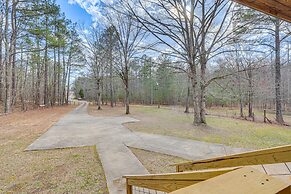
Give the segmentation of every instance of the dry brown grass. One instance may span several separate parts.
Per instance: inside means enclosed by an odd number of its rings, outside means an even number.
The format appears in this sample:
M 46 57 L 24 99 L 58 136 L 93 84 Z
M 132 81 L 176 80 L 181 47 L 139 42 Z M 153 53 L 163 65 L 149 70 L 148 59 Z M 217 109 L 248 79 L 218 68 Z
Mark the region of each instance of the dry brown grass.
M 41 151 L 25 152 L 25 148 L 41 135 L 53 124 L 57 121 L 65 114 L 72 110 L 73 106 L 67 106 L 48 109 L 14 113 L 7 116 L 0 117 L 0 164 L 1 168 L 0 177 L 0 193 L 101 193 L 107 193 L 106 183 L 102 167 L 97 155 L 94 147 L 90 147 Z
M 134 148 L 130 148 L 131 150 L 145 167 L 151 174 L 167 173 L 171 173 L 176 172 L 176 169 L 174 165 L 173 167 L 173 164 L 185 162 L 189 161 L 178 157 L 171 156 L 157 153 L 143 150 Z

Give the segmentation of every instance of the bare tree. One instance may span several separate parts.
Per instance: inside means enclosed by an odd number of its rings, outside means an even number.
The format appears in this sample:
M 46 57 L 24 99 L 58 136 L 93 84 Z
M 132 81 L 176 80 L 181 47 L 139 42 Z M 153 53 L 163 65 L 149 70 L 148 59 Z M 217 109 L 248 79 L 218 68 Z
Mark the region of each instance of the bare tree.
M 87 58 L 87 63 L 92 73 L 92 77 L 94 78 L 96 86 L 97 96 L 97 104 L 98 110 L 101 110 L 102 99 L 102 84 L 105 71 L 106 67 L 106 61 L 105 63 L 106 56 L 106 52 L 104 48 L 104 45 L 102 45 L 103 32 L 100 28 L 96 27 L 92 27 L 90 33 L 90 35 L 86 34 L 84 35 L 86 40 L 84 43 L 85 49 L 86 47 L 85 52 L 90 52 L 86 54 Z
M 138 0 L 132 1 L 120 2 L 127 10 L 129 15 L 131 15 L 142 25 L 144 29 L 150 32 L 152 36 L 157 39 L 157 44 L 165 46 L 169 52 L 162 51 L 163 53 L 188 64 L 189 76 L 191 79 L 193 96 L 194 112 L 194 124 L 198 125 L 206 122 L 205 115 L 206 87 L 215 79 L 207 80 L 206 74 L 207 64 L 211 58 L 220 53 L 219 50 L 226 42 L 231 33 L 228 31 L 230 26 L 230 14 L 232 4 L 224 0 L 213 1 L 209 0 L 197 0 L 185 1 L 167 0 L 163 1 Z M 155 49 L 160 51 L 162 49 Z
M 282 111 L 282 105 L 281 86 L 281 50 L 280 45 L 281 47 L 280 31 L 280 27 L 282 22 L 280 19 L 276 19 L 275 22 L 275 64 L 275 87 L 276 105 L 276 121 L 281 124 L 283 124 L 284 123 Z
M 5 8 L 5 1 L 1 1 L 3 2 L 0 5 L 0 100 L 1 102 L 3 98 L 2 94 L 3 88 L 3 67 L 4 65 L 3 60 L 3 39 L 4 37 L 3 28 L 5 12 L 4 6 Z
M 142 42 L 146 36 L 146 33 L 142 30 L 142 26 L 138 23 L 137 24 L 131 16 L 120 14 L 117 11 L 113 17 L 108 17 L 111 25 L 115 28 L 117 36 L 118 42 L 118 50 L 120 58 L 119 62 L 115 62 L 115 69 L 118 74 L 122 80 L 124 85 L 125 91 L 125 102 L 126 114 L 130 114 L 129 105 L 130 104 L 129 77 L 130 67 L 133 62 L 134 57 L 140 53 L 141 49 Z
M 116 30 L 114 26 L 109 26 L 109 27 L 105 29 L 102 38 L 102 43 L 106 52 L 106 60 L 105 58 L 107 65 L 107 73 L 109 73 L 109 90 L 110 102 L 110 106 L 113 107 L 114 105 L 114 85 L 113 81 L 114 71 L 114 57 L 115 59 L 118 43 L 118 39 Z
M 10 113 L 11 111 L 11 93 L 12 73 L 12 63 L 14 47 L 13 41 L 17 41 L 15 36 L 16 34 L 15 30 L 14 17 L 15 8 L 17 7 L 13 6 L 12 7 L 11 11 L 10 8 L 10 1 L 6 0 L 5 9 L 5 25 L 4 30 L 5 38 L 4 36 L 5 42 L 5 59 L 4 57 L 5 65 L 5 91 L 4 108 L 4 112 L 6 113 Z M 11 31 L 9 34 L 9 21 L 11 22 Z M 9 14 L 11 18 L 9 19 Z M 9 35 L 10 34 L 11 34 L 9 39 Z

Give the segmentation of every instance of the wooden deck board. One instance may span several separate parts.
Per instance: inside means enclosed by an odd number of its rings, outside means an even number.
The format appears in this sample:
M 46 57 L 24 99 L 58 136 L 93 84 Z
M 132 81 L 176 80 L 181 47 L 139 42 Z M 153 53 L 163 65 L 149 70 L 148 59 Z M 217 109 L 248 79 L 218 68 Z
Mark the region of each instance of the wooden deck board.
M 170 194 L 187 194 L 191 193 L 200 194 L 225 194 L 230 193 L 243 194 L 247 193 L 252 194 L 274 194 L 276 193 L 281 194 L 285 194 L 284 190 L 289 189 L 290 185 L 283 181 L 274 177 L 269 176 L 254 169 L 249 167 L 247 167 L 232 171 L 227 173 L 193 185 L 175 191 Z M 288 191 L 285 193 L 289 193 Z
M 278 147 L 255 151 L 248 152 L 226 156 L 203 160 L 183 163 L 176 165 L 178 173 L 134 176 L 125 176 L 127 179 L 127 184 L 129 188 L 135 186 L 143 188 L 152 189 L 156 191 L 173 192 L 186 188 L 197 185 L 222 176 L 231 172 L 238 171 L 242 169 L 253 169 L 259 177 L 268 177 L 276 182 L 280 185 L 279 183 L 287 185 L 286 189 L 274 192 L 272 193 L 284 194 L 286 193 L 291 194 L 291 190 L 287 187 L 291 185 L 291 145 Z M 243 193 L 254 193 L 258 194 L 263 193 L 268 193 L 257 185 L 253 185 L 255 192 L 248 192 L 244 191 Z M 228 193 L 223 190 L 226 183 L 226 188 L 232 186 L 232 183 L 227 186 L 227 182 L 221 181 L 222 193 Z M 206 190 L 201 193 L 207 193 L 211 194 L 211 191 Z M 242 187 L 248 187 L 248 184 L 244 183 L 243 182 Z M 257 177 L 253 180 L 258 181 Z M 235 193 L 240 194 L 236 190 Z M 260 190 L 258 193 L 256 189 Z M 238 184 L 241 181 L 237 181 Z

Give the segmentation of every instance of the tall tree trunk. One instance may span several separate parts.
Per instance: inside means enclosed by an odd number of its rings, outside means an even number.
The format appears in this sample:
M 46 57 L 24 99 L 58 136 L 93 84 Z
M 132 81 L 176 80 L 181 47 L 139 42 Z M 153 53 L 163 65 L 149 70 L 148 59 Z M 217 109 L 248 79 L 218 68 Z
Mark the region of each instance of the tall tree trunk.
M 68 59 L 66 66 L 63 66 L 64 70 L 63 79 L 63 96 L 65 96 L 65 103 L 68 104 L 69 102 L 70 85 L 71 69 L 72 68 L 71 65 L 71 52 L 69 52 Z M 66 84 L 67 82 L 67 86 L 66 88 Z
M 4 100 L 3 99 L 3 69 L 4 64 L 3 63 L 3 44 L 2 46 L 3 40 L 3 25 L 5 12 L 4 11 L 5 3 L 3 0 L 1 4 L 0 2 L 0 101 Z
M 150 73 L 149 71 L 150 75 L 150 105 L 153 105 L 154 103 L 154 90 L 153 81 L 151 80 L 153 80 L 152 77 L 153 77 L 152 74 L 153 74 L 152 71 L 152 65 L 150 65 L 149 69 Z M 152 63 L 151 60 L 150 63 Z
M 125 93 L 125 102 L 126 114 L 130 114 L 129 105 L 130 104 L 129 97 L 129 92 L 128 79 L 126 80 Z
M 200 70 L 201 68 L 200 75 L 200 97 L 199 101 L 200 113 L 200 124 L 206 124 L 206 80 L 206 67 L 207 63 L 206 44 L 206 28 L 205 7 L 205 0 L 202 0 L 202 7 L 201 30 L 201 42 L 200 65 Z
M 48 92 L 48 32 L 49 34 L 48 29 L 48 15 L 46 15 L 45 18 L 45 29 L 46 27 L 45 34 L 45 45 L 44 62 L 44 105 L 47 106 L 49 105 Z M 48 3 L 46 0 L 46 8 L 48 8 Z
M 10 103 L 7 98 L 9 90 L 7 90 L 7 87 L 9 87 L 8 78 L 7 80 L 8 71 L 8 67 L 9 49 L 8 31 L 8 25 L 9 25 L 8 21 L 9 15 L 9 2 L 10 1 L 6 0 L 5 5 L 5 16 L 4 33 L 3 31 L 4 37 L 4 47 L 5 53 L 4 60 L 5 64 L 3 64 L 5 69 L 3 75 L 5 81 L 4 82 L 5 86 L 3 87 L 4 91 L 4 105 L 3 103 L 4 109 L 4 113 L 7 113 L 9 109 L 9 105 Z
M 69 103 L 69 99 L 70 89 L 70 84 L 71 70 L 71 66 L 68 62 L 68 68 L 67 75 L 68 73 L 67 87 L 66 103 L 67 105 Z
M 103 107 L 104 103 L 104 84 L 103 80 L 102 83 L 100 79 L 101 90 L 100 95 L 101 101 L 103 103 L 101 103 Z
M 98 110 L 102 110 L 101 105 L 102 101 L 101 88 L 101 82 L 100 84 L 101 80 L 100 78 L 97 78 L 97 106 Z
M 61 105 L 64 105 L 66 98 L 66 83 L 67 75 L 66 66 L 65 53 L 66 55 L 65 51 L 65 47 L 63 47 L 62 51 L 63 61 L 62 59 L 63 66 L 62 68 L 63 72 L 62 76 L 63 80 L 62 78 L 62 83 L 60 87 L 62 87 L 61 103 Z M 67 66 L 70 65 L 71 61 L 71 52 L 69 52 L 68 60 L 67 65 Z M 61 72 L 61 64 L 59 67 L 59 71 Z M 61 79 L 61 74 L 59 74 L 59 78 Z
M 238 60 L 238 52 L 236 48 L 236 60 L 237 72 L 237 76 L 236 78 L 238 82 L 239 98 L 240 113 L 240 117 L 244 117 L 243 108 L 244 107 L 243 102 L 242 92 L 241 83 L 240 68 L 240 66 Z
M 189 61 L 190 76 L 191 80 L 192 88 L 192 93 L 194 113 L 194 119 L 193 124 L 196 125 L 200 125 L 201 123 L 200 113 L 199 100 L 198 88 L 197 75 L 197 68 L 195 63 L 196 57 L 196 56 L 194 52 L 194 41 L 192 36 L 190 36 L 190 52 L 188 53 Z M 191 31 L 190 34 L 192 34 L 193 29 L 191 27 Z
M 114 106 L 114 102 L 113 89 L 113 58 L 112 60 L 113 56 L 111 55 L 113 55 L 113 51 L 111 47 L 110 48 L 109 58 L 110 62 L 109 60 L 110 66 L 109 70 L 110 72 L 110 106 L 112 107 Z M 112 36 L 110 36 L 110 42 L 112 42 L 111 40 Z
M 188 75 L 187 88 L 187 93 L 185 107 L 185 111 L 183 112 L 188 113 L 191 111 L 189 111 L 190 105 L 190 79 Z
M 54 63 L 53 70 L 53 93 L 51 105 L 54 106 L 56 101 L 56 92 L 57 88 L 56 90 L 57 84 L 57 72 L 56 68 L 57 70 L 56 65 L 57 67 L 56 62 L 56 50 L 54 47 L 53 51 L 54 59 L 53 65 Z
M 44 105 L 48 106 L 48 102 L 49 104 L 48 99 L 48 50 L 47 39 L 46 41 L 45 49 L 44 60 Z
M 188 52 L 187 51 L 188 57 L 188 61 L 190 72 L 190 78 L 191 78 L 193 97 L 192 95 L 193 100 L 194 112 L 194 119 L 193 124 L 196 125 L 200 125 L 201 123 L 200 113 L 198 88 L 197 75 L 197 67 L 195 62 L 196 58 L 196 50 L 195 46 L 196 44 L 193 36 L 194 32 L 194 0 L 191 0 L 191 4 L 192 4 L 190 12 L 189 27 L 186 28 L 187 36 Z M 188 26 L 188 22 L 186 20 L 185 24 Z M 187 15 L 187 12 L 183 14 Z
M 21 70 L 25 69 L 24 70 L 24 76 L 23 74 L 21 75 L 20 84 L 20 95 L 22 111 L 26 111 L 25 94 L 26 84 L 27 80 L 28 64 L 28 56 L 26 61 L 26 65 L 27 66 L 23 67 L 23 56 L 22 47 L 21 49 L 21 60 L 20 62 Z
M 128 68 L 129 60 L 128 62 L 127 58 L 125 58 L 124 76 L 123 79 L 125 87 L 125 110 L 126 108 L 125 112 L 126 114 L 130 114 L 130 110 L 129 106 L 130 102 L 129 95 L 130 97 L 129 88 L 129 66 Z
M 37 65 L 36 63 L 37 69 L 37 76 L 36 91 L 36 96 L 35 103 L 38 107 L 40 105 L 41 99 L 40 91 L 41 79 L 41 71 L 40 56 L 40 42 L 38 36 L 36 40 L 36 41 L 38 53 L 37 54 Z
M 199 101 L 200 111 L 200 124 L 206 124 L 206 94 L 205 77 L 205 70 L 202 70 L 201 73 L 201 82 L 202 82 L 200 86 L 200 97 Z M 206 68 L 206 67 L 205 63 L 204 65 L 200 65 L 203 66 L 205 66 L 200 68 L 204 69 Z
M 32 87 L 31 95 L 32 99 L 31 97 L 31 103 L 32 101 L 35 105 L 36 92 L 35 91 L 36 86 L 35 75 L 36 73 L 34 65 L 32 65 L 31 68 L 31 77 L 32 75 L 31 81 L 30 83 Z M 27 65 L 29 65 L 29 58 L 27 54 Z M 33 59 L 32 60 L 33 56 L 33 54 L 31 57 L 31 62 Z
M 248 96 L 248 117 L 252 117 L 254 116 L 253 113 L 253 83 L 251 82 L 253 82 L 252 78 L 253 80 L 252 70 L 250 70 L 252 69 L 248 70 L 248 82 L 249 86 L 247 87 L 249 87 Z
M 193 65 L 190 65 L 191 69 L 191 77 L 192 89 L 193 95 L 192 97 L 193 99 L 194 115 L 194 119 L 193 124 L 196 125 L 200 125 L 201 123 L 199 107 L 199 101 L 198 90 L 197 85 L 198 87 L 197 80 L 196 67 L 194 66 L 194 62 Z
M 126 62 L 124 75 L 125 91 L 125 102 L 126 114 L 130 114 L 129 106 L 130 102 L 129 97 L 130 93 L 129 92 L 129 74 L 128 63 Z
M 201 73 L 200 78 L 201 76 L 200 83 L 200 96 L 199 100 L 200 114 L 200 124 L 206 124 L 206 84 L 206 64 L 205 53 L 201 55 Z M 205 52 L 204 50 L 203 52 Z
M 281 44 L 280 43 L 280 19 L 276 19 L 275 26 L 275 56 L 276 54 L 275 63 L 275 94 L 276 100 L 275 98 L 276 104 L 276 120 L 279 124 L 283 124 L 284 122 L 282 112 L 282 105 L 281 86 L 281 64 L 280 53 L 281 55 L 280 48 Z
M 239 99 L 240 107 L 240 117 L 244 117 L 243 108 L 243 106 L 244 108 L 243 103 L 241 95 Z
M 60 59 L 61 61 L 60 56 L 60 46 L 58 46 L 58 56 L 57 71 L 57 86 L 58 90 L 57 88 L 58 98 L 58 105 L 60 105 L 64 103 L 64 99 L 63 101 L 64 98 L 62 98 L 63 95 L 61 94 L 64 94 L 60 92 L 63 91 L 63 81 L 61 85 L 61 63 Z
M 12 42 L 13 38 L 13 35 L 11 35 L 11 39 L 9 40 L 8 35 L 9 17 L 9 0 L 6 0 L 5 11 L 6 12 L 5 17 L 5 28 L 4 32 L 5 36 L 5 93 L 4 108 L 4 112 L 6 113 L 10 113 L 11 111 L 11 80 L 12 74 L 11 67 L 12 57 L 12 53 L 13 48 L 11 48 L 13 44 Z M 10 49 L 9 47 L 9 43 L 10 41 Z M 13 15 L 12 12 L 11 15 Z
M 11 97 L 12 95 L 11 104 L 14 105 L 15 105 L 16 101 L 16 92 L 17 88 L 16 73 L 16 46 L 17 30 L 17 26 L 16 21 L 17 23 L 16 16 L 16 1 L 14 0 L 12 0 L 12 13 L 11 17 L 12 29 L 12 43 L 11 41 L 12 47 L 12 53 L 11 51 L 12 57 L 11 65 L 12 67 L 12 74 Z

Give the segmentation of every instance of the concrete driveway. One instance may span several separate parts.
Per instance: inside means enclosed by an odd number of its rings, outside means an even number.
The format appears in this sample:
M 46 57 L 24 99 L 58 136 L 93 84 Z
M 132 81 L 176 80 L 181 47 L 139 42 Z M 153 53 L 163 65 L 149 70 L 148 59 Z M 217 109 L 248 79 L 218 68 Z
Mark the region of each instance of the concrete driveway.
M 88 115 L 87 108 L 89 103 L 85 102 L 84 103 L 61 119 L 44 134 L 29 146 L 27 147 L 27 151 L 52 149 L 74 147 L 91 146 L 96 145 L 100 159 L 104 169 L 108 187 L 110 193 L 115 194 L 125 194 L 125 186 L 121 176 L 126 175 L 145 174 L 149 173 L 136 157 L 130 150 L 128 146 L 180 157 L 187 159 L 203 159 L 218 156 L 226 155 L 243 151 L 245 149 L 233 148 L 219 144 L 215 144 L 173 137 L 159 135 L 140 133 L 136 133 L 131 131 L 122 125 L 123 123 L 134 122 L 139 122 L 135 119 L 130 117 L 95 117 Z

